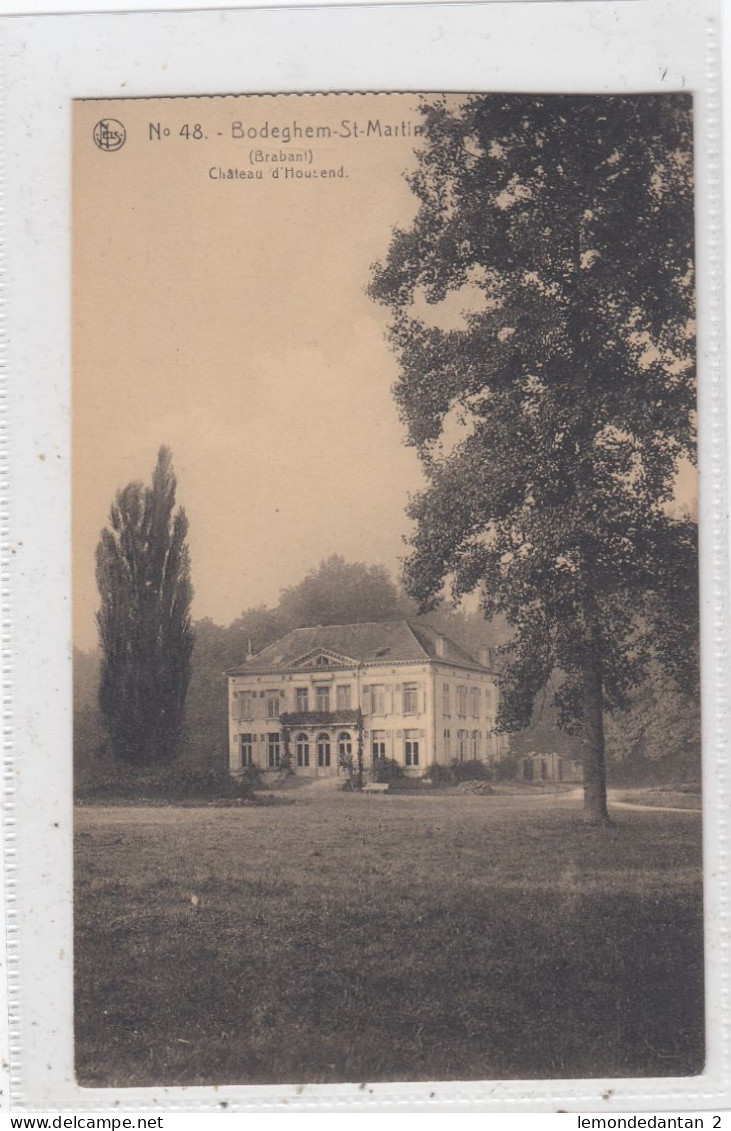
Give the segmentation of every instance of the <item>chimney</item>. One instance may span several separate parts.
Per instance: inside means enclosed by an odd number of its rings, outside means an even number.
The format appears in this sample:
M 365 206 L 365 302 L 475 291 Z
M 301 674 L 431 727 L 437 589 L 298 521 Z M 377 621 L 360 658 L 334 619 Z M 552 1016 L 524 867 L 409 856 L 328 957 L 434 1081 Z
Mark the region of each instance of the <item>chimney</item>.
M 479 656 L 478 654 L 479 661 L 483 667 L 490 668 L 492 667 L 492 649 L 486 646 L 482 646 L 479 650 Z
M 445 637 L 437 631 L 435 639 L 435 649 L 437 657 L 443 658 L 445 656 L 446 648 L 446 644 Z

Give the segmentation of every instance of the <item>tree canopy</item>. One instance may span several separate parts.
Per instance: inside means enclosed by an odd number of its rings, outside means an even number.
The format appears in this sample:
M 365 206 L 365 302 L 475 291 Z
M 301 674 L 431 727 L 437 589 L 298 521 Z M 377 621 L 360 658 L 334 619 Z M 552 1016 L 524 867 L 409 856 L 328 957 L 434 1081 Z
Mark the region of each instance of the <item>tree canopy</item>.
M 386 259 L 375 267 L 369 292 L 392 311 L 390 339 L 402 371 L 394 392 L 411 442 L 419 450 L 428 485 L 409 505 L 416 526 L 405 568 L 405 586 L 423 610 L 435 606 L 447 581 L 455 598 L 478 589 L 485 616 L 505 615 L 512 631 L 499 724 L 507 732 L 528 726 L 535 698 L 557 667 L 564 673 L 553 698 L 562 728 L 583 733 L 586 810 L 592 820 L 606 820 L 603 712 L 624 706 L 655 655 L 681 680 L 697 627 L 696 525 L 671 509 L 679 460 L 695 461 L 692 103 L 687 94 L 622 96 L 453 96 L 425 101 L 423 146 L 410 185 L 420 204 L 411 228 L 395 231 Z
M 193 634 L 190 621 L 191 585 L 187 540 L 188 524 L 184 509 L 175 510 L 176 481 L 169 449 L 161 446 L 150 488 L 134 481 L 118 492 L 110 511 L 109 526 L 102 531 L 97 549 L 97 583 L 102 603 L 97 618 L 102 657 L 99 703 L 114 754 L 121 761 L 146 764 L 167 760 L 178 754 L 189 681 Z
M 382 566 L 346 561 L 342 556 L 335 554 L 322 561 L 296 585 L 281 591 L 277 615 L 287 630 L 298 627 L 396 619 L 403 614 L 399 608 L 399 593 L 386 568 Z

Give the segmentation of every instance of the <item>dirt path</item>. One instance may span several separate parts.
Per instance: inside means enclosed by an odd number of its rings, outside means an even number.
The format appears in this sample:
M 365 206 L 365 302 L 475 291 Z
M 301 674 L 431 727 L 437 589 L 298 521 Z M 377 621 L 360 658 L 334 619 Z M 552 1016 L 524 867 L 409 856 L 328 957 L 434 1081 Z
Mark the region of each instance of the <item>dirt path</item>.
M 611 807 L 621 809 L 645 812 L 658 812 L 692 814 L 698 815 L 702 812 L 701 808 L 681 807 L 675 807 L 659 805 L 653 805 L 636 802 L 628 802 L 615 800 L 612 795 L 612 791 L 609 791 L 608 799 L 608 803 Z

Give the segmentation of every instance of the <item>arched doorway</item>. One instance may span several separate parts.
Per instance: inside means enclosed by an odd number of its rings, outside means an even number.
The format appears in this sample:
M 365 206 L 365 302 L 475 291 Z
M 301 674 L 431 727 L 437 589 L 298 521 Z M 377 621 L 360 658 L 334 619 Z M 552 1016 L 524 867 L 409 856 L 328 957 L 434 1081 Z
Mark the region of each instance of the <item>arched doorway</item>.
M 338 736 L 337 742 L 338 760 L 339 766 L 346 766 L 350 765 L 352 758 L 352 753 L 353 749 L 352 738 L 349 732 L 341 732 Z
M 331 744 L 329 734 L 323 732 L 317 736 L 317 761 L 318 769 L 331 767 Z
M 297 735 L 296 742 L 296 756 L 298 768 L 305 768 L 309 767 L 310 762 L 309 739 L 308 735 L 304 732 Z

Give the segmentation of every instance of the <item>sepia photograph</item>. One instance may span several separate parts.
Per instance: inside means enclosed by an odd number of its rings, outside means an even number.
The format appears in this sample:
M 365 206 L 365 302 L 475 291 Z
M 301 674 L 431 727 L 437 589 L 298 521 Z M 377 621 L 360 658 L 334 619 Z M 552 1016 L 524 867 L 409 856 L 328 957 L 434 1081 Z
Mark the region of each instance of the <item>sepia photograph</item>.
M 423 92 L 79 99 L 73 103 L 72 485 L 75 1075 L 82 1088 L 693 1077 L 705 1066 L 694 226 L 694 102 L 691 93 L 561 94 Z

